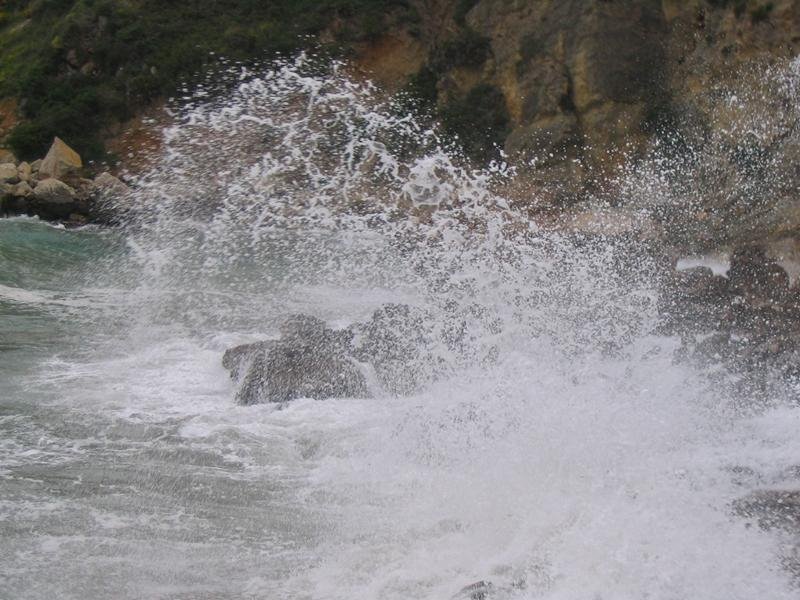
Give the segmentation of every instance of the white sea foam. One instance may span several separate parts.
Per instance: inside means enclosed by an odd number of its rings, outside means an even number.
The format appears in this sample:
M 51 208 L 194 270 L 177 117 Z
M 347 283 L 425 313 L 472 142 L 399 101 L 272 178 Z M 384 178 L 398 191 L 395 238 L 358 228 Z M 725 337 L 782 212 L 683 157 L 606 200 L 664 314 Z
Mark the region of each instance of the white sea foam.
M 301 599 L 442 599 L 477 580 L 492 581 L 497 598 L 601 599 L 794 598 L 788 575 L 780 566 L 781 540 L 734 515 L 730 502 L 783 475 L 800 457 L 795 430 L 800 413 L 789 397 L 743 411 L 741 398 L 728 397 L 699 367 L 674 359 L 678 341 L 655 335 L 654 262 L 635 247 L 542 232 L 497 191 L 512 172 L 502 166 L 475 171 L 431 129 L 405 114 L 371 86 L 351 81 L 338 65 L 326 70 L 302 58 L 240 83 L 218 101 L 197 100 L 179 111 L 180 123 L 167 131 L 163 165 L 136 182 L 140 204 L 127 231 L 128 254 L 97 263 L 89 278 L 96 290 L 118 290 L 96 314 L 76 306 L 89 348 L 61 351 L 26 374 L 23 401 L 34 405 L 25 424 L 0 421 L 19 443 L 0 447 L 17 461 L 4 484 L 10 541 L 0 553 L 9 578 L 6 589 L 20 597 L 107 597 L 251 597 Z M 437 334 L 456 323 L 466 332 L 457 350 L 442 344 L 429 350 L 443 366 L 441 379 L 405 398 L 376 390 L 375 397 L 242 407 L 233 404 L 234 389 L 219 361 L 224 348 L 276 335 L 280 319 L 295 312 L 315 314 L 340 327 L 365 317 L 385 302 L 403 302 L 425 309 Z M 21 449 L 37 437 L 64 463 Z M 120 260 L 136 285 L 115 288 Z M 756 474 L 750 479 L 735 475 L 744 467 Z

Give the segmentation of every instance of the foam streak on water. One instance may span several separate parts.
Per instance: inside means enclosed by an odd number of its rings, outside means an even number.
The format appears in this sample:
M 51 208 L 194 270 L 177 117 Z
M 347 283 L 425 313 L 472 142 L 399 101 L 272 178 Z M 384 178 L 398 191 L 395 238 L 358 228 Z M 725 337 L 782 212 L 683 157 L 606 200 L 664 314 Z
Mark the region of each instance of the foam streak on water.
M 654 262 L 634 247 L 541 232 L 493 190 L 513 173 L 501 165 L 475 172 L 426 127 L 367 85 L 354 82 L 340 71 L 304 59 L 240 81 L 218 101 L 197 100 L 178 110 L 179 124 L 168 130 L 162 164 L 137 182 L 137 205 L 128 227 L 114 233 L 57 231 L 32 221 L 0 221 L 0 330 L 3 336 L 0 387 L 0 597 L 125 598 L 445 599 L 476 580 L 492 581 L 497 598 L 670 600 L 797 597 L 781 561 L 787 541 L 732 514 L 731 502 L 757 488 L 788 486 L 787 469 L 800 460 L 796 435 L 800 412 L 786 397 L 752 410 L 711 384 L 705 371 L 673 358 L 679 341 L 655 336 Z M 427 311 L 430 340 L 456 326 L 463 334 L 459 345 L 429 344 L 419 354 L 437 367 L 438 379 L 409 397 L 394 397 L 374 386 L 374 397 L 244 407 L 233 404 L 234 389 L 219 361 L 225 347 L 273 336 L 283 316 L 303 311 L 343 327 L 388 302 L 410 303 Z M 35 233 L 34 256 L 14 251 Z

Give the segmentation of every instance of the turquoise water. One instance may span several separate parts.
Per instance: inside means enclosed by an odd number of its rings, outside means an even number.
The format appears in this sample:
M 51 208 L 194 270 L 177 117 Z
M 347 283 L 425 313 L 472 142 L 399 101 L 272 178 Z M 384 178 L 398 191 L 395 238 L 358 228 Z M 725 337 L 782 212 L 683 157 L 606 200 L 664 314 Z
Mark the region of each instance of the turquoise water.
M 244 434 L 231 430 L 186 437 L 181 429 L 198 414 L 194 401 L 217 394 L 227 407 L 228 383 L 218 364 L 218 354 L 192 344 L 137 335 L 131 297 L 128 251 L 119 232 L 93 229 L 67 230 L 29 219 L 0 220 L 0 478 L 1 596 L 5 598 L 116 598 L 167 597 L 190 588 L 194 598 L 241 598 L 243 582 L 235 580 L 242 564 L 261 565 L 269 552 L 271 573 L 280 572 L 281 555 L 291 555 L 293 542 L 281 541 L 286 509 L 280 491 L 279 476 L 262 479 L 248 476 L 244 464 L 254 458 L 234 449 Z M 181 402 L 179 389 L 191 372 L 169 372 L 198 352 L 214 383 L 198 394 L 189 381 L 184 392 L 194 412 Z M 158 396 L 173 395 L 173 402 L 160 406 Z M 206 418 L 214 407 L 205 406 Z

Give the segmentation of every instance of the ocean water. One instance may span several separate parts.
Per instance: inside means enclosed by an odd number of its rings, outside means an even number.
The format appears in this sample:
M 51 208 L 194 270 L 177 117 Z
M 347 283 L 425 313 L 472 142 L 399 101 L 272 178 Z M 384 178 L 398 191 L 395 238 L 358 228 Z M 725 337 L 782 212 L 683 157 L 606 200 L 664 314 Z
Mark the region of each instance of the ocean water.
M 797 598 L 798 590 L 784 566 L 794 542 L 787 533 L 765 531 L 734 512 L 732 503 L 754 491 L 797 486 L 791 469 L 800 463 L 800 409 L 792 392 L 750 405 L 719 382 L 738 375 L 676 359 L 679 340 L 657 335 L 656 286 L 659 265 L 646 251 L 615 242 L 547 232 L 513 210 L 498 190 L 515 173 L 503 163 L 472 171 L 438 135 L 367 84 L 349 79 L 338 67 L 312 68 L 301 60 L 246 78 L 212 101 L 201 90 L 183 99 L 157 168 L 137 179 L 127 226 L 68 230 L 27 218 L 0 220 L 0 598 L 86 598 L 450 599 L 474 581 L 491 581 L 492 598 L 639 600 Z M 226 347 L 273 336 L 283 318 L 294 313 L 314 314 L 339 327 L 365 318 L 389 301 L 427 310 L 430 340 L 458 328 L 458 347 L 430 342 L 408 366 L 413 371 L 435 362 L 438 377 L 407 397 L 391 395 L 371 379 L 371 397 L 242 407 L 234 403 L 235 387 L 220 362 Z

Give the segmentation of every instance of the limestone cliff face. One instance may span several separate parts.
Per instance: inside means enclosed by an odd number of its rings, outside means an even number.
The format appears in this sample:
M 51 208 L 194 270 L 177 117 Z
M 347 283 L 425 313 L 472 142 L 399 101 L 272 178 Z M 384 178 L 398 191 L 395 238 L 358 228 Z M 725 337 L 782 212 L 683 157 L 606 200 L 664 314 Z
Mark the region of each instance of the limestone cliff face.
M 468 128 L 478 129 L 499 123 L 503 126 L 494 138 L 487 136 L 482 141 L 499 140 L 512 161 L 522 164 L 534 161 L 537 166 L 529 179 L 558 185 L 558 198 L 561 202 L 609 192 L 609 197 L 619 198 L 613 175 L 621 164 L 629 164 L 670 143 L 690 145 L 695 153 L 713 141 L 717 148 L 715 160 L 725 162 L 721 148 L 728 145 L 733 153 L 750 151 L 741 147 L 743 110 L 773 113 L 777 108 L 761 87 L 768 85 L 759 80 L 767 67 L 800 55 L 800 2 L 793 0 L 445 0 L 417 0 L 416 7 L 421 20 L 409 30 L 391 32 L 393 47 L 385 39 L 362 50 L 363 63 L 378 79 L 395 88 L 424 74 L 441 112 L 447 116 L 450 105 L 465 110 L 464 99 L 480 98 L 489 89 L 498 90 L 493 96 L 500 119 L 479 105 Z M 712 225 L 753 200 L 753 186 L 748 187 L 749 198 L 708 199 L 702 206 L 690 207 L 688 212 Z M 797 144 L 797 132 L 780 142 L 783 167 L 791 170 Z M 743 182 L 716 172 L 720 189 L 731 189 Z M 793 116 L 784 110 L 783 123 L 773 122 L 775 132 L 791 130 Z M 763 137 L 750 143 L 754 153 L 769 151 L 770 140 Z M 730 100 L 736 90 L 750 101 L 744 109 Z M 785 189 L 769 188 L 760 195 L 791 193 Z M 760 93 L 764 96 L 761 109 L 756 101 Z M 767 227 L 776 228 L 774 217 Z M 715 212 L 715 203 L 725 205 Z

